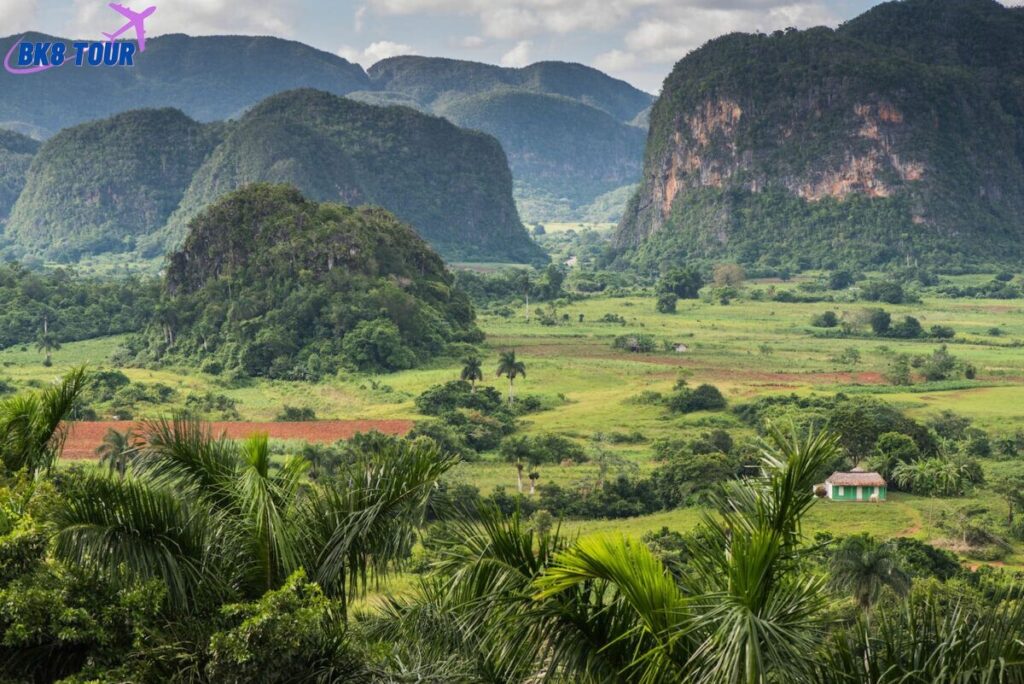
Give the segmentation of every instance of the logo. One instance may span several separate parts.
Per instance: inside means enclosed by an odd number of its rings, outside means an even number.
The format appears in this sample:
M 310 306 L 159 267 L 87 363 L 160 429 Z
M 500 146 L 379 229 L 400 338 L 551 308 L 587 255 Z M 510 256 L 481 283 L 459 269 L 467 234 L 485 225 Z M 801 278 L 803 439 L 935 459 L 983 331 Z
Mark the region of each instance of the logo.
M 145 52 L 145 34 L 144 21 L 156 11 L 156 7 L 152 6 L 140 12 L 136 12 L 120 4 L 113 3 L 108 6 L 129 21 L 111 33 L 103 33 L 107 42 L 76 42 L 69 44 L 59 41 L 51 43 L 18 41 L 8 51 L 4 59 L 4 68 L 9 73 L 18 75 L 33 74 L 70 63 L 78 67 L 87 66 L 92 67 L 133 66 L 136 52 Z M 132 29 L 135 33 L 137 45 L 126 41 L 116 42 L 119 37 Z M 16 54 L 15 64 L 10 63 Z

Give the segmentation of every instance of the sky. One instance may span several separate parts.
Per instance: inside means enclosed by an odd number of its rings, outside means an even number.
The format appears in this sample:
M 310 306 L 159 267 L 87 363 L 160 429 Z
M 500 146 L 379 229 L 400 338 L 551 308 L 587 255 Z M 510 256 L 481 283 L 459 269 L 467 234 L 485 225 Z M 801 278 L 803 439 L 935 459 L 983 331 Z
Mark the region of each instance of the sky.
M 654 94 L 676 61 L 711 38 L 733 31 L 770 31 L 787 27 L 834 26 L 857 15 L 877 3 L 871 0 L 226 0 L 122 0 L 136 11 L 155 4 L 158 11 L 147 21 L 147 36 L 167 33 L 272 35 L 297 40 L 369 67 L 378 60 L 401 54 L 441 56 L 517 67 L 544 60 L 573 61 L 592 66 Z M 67 37 L 88 38 L 120 26 L 120 18 L 102 0 L 0 0 L 0 36 L 31 29 Z M 1024 0 L 1006 0 L 1005 4 L 1024 4 Z

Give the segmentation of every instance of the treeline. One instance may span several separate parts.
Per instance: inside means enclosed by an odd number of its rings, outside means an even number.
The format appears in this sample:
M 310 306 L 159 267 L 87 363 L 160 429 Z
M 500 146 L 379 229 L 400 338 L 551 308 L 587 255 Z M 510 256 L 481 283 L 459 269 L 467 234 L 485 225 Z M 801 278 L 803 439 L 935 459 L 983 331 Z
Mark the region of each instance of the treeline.
M 37 272 L 32 271 L 17 263 L 0 264 L 0 346 L 5 347 L 37 343 L 46 334 L 58 342 L 67 342 L 139 331 L 145 326 L 159 299 L 160 287 L 157 279 L 145 277 L 103 278 L 81 276 L 72 269 L 56 269 Z

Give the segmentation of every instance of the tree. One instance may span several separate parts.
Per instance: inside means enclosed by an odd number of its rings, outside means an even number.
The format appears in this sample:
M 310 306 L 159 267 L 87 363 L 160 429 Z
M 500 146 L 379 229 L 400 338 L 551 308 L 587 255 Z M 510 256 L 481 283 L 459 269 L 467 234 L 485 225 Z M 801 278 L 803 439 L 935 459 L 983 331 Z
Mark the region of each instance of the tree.
M 716 286 L 736 286 L 741 284 L 746 277 L 743 268 L 737 264 L 733 263 L 723 263 L 715 266 L 713 272 L 713 281 Z
M 656 310 L 660 313 L 668 314 L 675 313 L 677 309 L 677 298 L 676 293 L 664 293 L 659 295 L 656 302 Z
M 115 473 L 124 478 L 128 464 L 137 452 L 135 442 L 137 437 L 131 429 L 122 432 L 109 427 L 100 445 L 96 450 L 100 465 L 106 465 L 111 473 Z
M 888 333 L 891 323 L 891 315 L 882 309 L 875 309 L 870 311 L 869 316 L 869 323 L 875 335 L 884 336 Z
M 531 471 L 528 476 L 530 481 L 530 489 L 529 493 L 531 497 L 536 494 L 536 482 L 540 477 L 539 472 L 535 471 Z
M 477 356 L 469 356 L 463 360 L 463 367 L 460 373 L 460 380 L 471 383 L 471 393 L 475 393 L 475 382 L 483 380 L 481 361 Z
M 45 354 L 44 365 L 48 366 L 52 365 L 52 353 L 60 349 L 61 345 L 54 334 L 49 332 L 45 332 L 39 336 L 35 345 L 37 350 Z
M 522 475 L 525 467 L 521 460 L 517 460 L 515 463 L 516 472 L 517 476 L 517 490 L 521 495 L 523 491 L 523 479 Z
M 879 543 L 866 533 L 845 538 L 833 553 L 830 565 L 833 586 L 851 592 L 862 611 L 870 611 L 885 588 L 889 588 L 898 596 L 904 596 L 909 591 L 911 580 L 909 576 L 900 566 L 899 553 L 892 543 Z
M 920 451 L 915 441 L 910 436 L 896 432 L 887 432 L 879 436 L 872 456 L 869 461 L 870 468 L 876 471 L 888 480 L 892 479 L 894 471 L 899 465 L 914 462 L 920 458 Z
M 280 588 L 294 571 L 301 569 L 346 611 L 348 600 L 365 592 L 368 582 L 387 574 L 395 562 L 409 553 L 429 495 L 440 476 L 454 465 L 458 458 L 442 453 L 431 444 L 393 441 L 355 452 L 338 477 L 323 484 L 304 484 L 308 464 L 301 456 L 289 459 L 279 466 L 273 465 L 265 436 L 255 435 L 242 444 L 225 439 L 214 439 L 206 428 L 190 418 L 148 423 L 141 432 L 139 450 L 123 479 L 88 473 L 79 479 L 54 513 L 54 556 L 114 583 L 158 580 L 166 589 L 167 606 L 173 614 L 188 613 L 228 598 L 256 599 L 270 589 Z
M 663 274 L 658 282 L 657 289 L 658 294 L 672 294 L 681 299 L 698 299 L 700 289 L 705 285 L 698 269 L 691 266 L 680 269 L 672 269 Z
M 50 470 L 56 462 L 63 447 L 67 432 L 67 421 L 86 386 L 87 376 L 84 368 L 78 368 L 67 373 L 59 383 L 34 394 L 16 395 L 0 402 L 0 458 L 7 473 L 12 474 L 24 468 L 34 476 L 45 470 Z
M 508 377 L 509 385 L 508 401 L 510 405 L 514 400 L 514 381 L 516 377 L 521 376 L 526 377 L 526 368 L 524 363 L 516 359 L 515 350 L 509 350 L 500 354 L 497 370 L 497 376 L 502 377 Z

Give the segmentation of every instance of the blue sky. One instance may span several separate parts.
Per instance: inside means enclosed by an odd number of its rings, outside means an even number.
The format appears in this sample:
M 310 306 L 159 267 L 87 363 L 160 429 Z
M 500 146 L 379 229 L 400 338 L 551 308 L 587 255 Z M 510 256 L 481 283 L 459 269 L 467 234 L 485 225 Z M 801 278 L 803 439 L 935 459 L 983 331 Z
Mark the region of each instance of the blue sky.
M 792 26 L 835 25 L 878 3 L 866 0 L 334 0 L 122 0 L 136 10 L 154 4 L 159 8 L 147 23 L 151 36 L 163 33 L 275 35 L 298 40 L 368 66 L 381 58 L 400 54 L 442 56 L 516 66 L 542 60 L 565 60 L 589 64 L 655 94 L 675 61 L 710 38 L 732 31 L 767 31 Z M 119 18 L 100 0 L 0 0 L 0 36 L 32 29 L 65 36 L 90 37 L 117 26 Z M 1007 4 L 1021 4 L 1024 0 L 1008 0 Z

